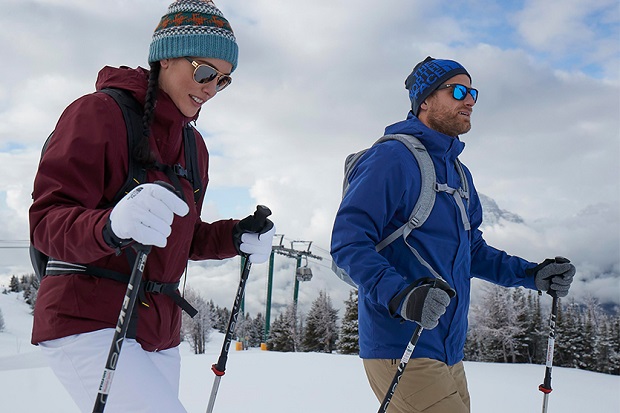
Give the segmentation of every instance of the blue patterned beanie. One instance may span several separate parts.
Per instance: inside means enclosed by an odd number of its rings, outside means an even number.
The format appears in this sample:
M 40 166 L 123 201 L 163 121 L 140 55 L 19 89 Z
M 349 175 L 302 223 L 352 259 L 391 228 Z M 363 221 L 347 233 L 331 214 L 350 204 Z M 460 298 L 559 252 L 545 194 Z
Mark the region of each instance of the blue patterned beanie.
M 169 6 L 167 14 L 163 16 L 153 35 L 149 53 L 149 63 L 155 62 L 164 59 L 189 56 L 221 59 L 232 64 L 233 72 L 237 66 L 238 48 L 233 31 L 229 23 L 222 13 L 211 0 L 177 0 Z
M 409 92 L 410 99 L 412 103 L 412 111 L 415 116 L 418 116 L 420 106 L 426 99 L 433 92 L 447 80 L 459 74 L 465 74 L 471 79 L 471 77 L 464 67 L 456 61 L 435 59 L 429 56 L 425 60 L 417 64 L 405 81 L 405 87 Z

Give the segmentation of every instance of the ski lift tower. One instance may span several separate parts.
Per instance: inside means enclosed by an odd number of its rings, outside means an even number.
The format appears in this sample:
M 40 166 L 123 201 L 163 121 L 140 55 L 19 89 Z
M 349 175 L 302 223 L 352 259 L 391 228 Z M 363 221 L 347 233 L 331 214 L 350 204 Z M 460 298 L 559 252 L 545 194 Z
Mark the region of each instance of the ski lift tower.
M 291 241 L 291 248 L 284 247 L 283 242 L 284 234 L 276 234 L 275 236 L 280 238 L 279 244 L 272 246 L 272 251 L 269 260 L 269 270 L 265 318 L 264 339 L 265 343 L 269 335 L 270 326 L 271 306 L 272 285 L 274 262 L 274 257 L 275 253 L 296 259 L 296 267 L 294 293 L 294 303 L 297 307 L 299 282 L 309 281 L 312 277 L 312 272 L 308 265 L 308 257 L 314 258 L 322 261 L 322 257 L 315 255 L 310 252 L 312 241 Z M 308 245 L 306 250 L 297 250 L 293 247 L 295 243 L 303 243 Z M 304 258 L 306 262 L 302 268 L 301 264 Z
M 282 245 L 282 242 L 284 235 L 281 235 L 279 246 L 273 246 L 272 249 L 275 253 L 296 259 L 296 266 L 295 281 L 293 301 L 296 307 L 298 299 L 299 281 L 303 282 L 310 281 L 312 277 L 312 272 L 308 265 L 308 257 L 313 258 L 318 260 L 322 260 L 322 257 L 311 253 L 310 249 L 313 241 L 301 241 L 299 240 L 291 241 L 291 247 L 287 248 Z M 304 250 L 295 249 L 295 244 L 304 244 L 308 247 Z M 302 268 L 302 259 L 305 259 L 305 264 Z

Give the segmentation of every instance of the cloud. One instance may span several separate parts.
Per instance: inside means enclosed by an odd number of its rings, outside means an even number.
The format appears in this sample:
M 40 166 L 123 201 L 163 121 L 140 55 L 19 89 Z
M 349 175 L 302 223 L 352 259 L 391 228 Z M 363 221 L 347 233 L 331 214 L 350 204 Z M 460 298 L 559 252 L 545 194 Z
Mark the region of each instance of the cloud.
M 233 26 L 240 46 L 240 59 L 231 87 L 204 106 L 197 124 L 211 153 L 210 184 L 202 215 L 213 219 L 246 216 L 258 202 L 270 206 L 278 231 L 291 239 L 313 240 L 315 248 L 329 249 L 331 227 L 340 199 L 343 162 L 348 154 L 367 147 L 382 135 L 385 126 L 405 118 L 409 104 L 403 81 L 414 65 L 428 55 L 458 60 L 468 68 L 481 95 L 474 111 L 472 131 L 462 137 L 467 146 L 461 158 L 473 172 L 478 190 L 494 198 L 503 208 L 522 216 L 531 226 L 488 230 L 485 235 L 519 254 L 537 258 L 565 250 L 582 261 L 592 255 L 599 262 L 619 260 L 618 252 L 602 246 L 588 253 L 602 232 L 612 246 L 614 225 L 586 225 L 575 217 L 593 205 L 605 205 L 613 213 L 620 203 L 617 161 L 620 155 L 620 102 L 617 13 L 609 1 L 577 2 L 526 1 L 522 8 L 494 1 L 454 3 L 401 0 L 386 3 L 321 1 L 301 3 L 281 0 L 235 0 L 217 2 Z M 0 189 L 14 206 L 2 205 L 0 212 L 13 219 L 7 237 L 27 239 L 26 212 L 40 147 L 66 105 L 84 93 L 92 91 L 98 70 L 105 65 L 145 66 L 152 32 L 170 1 L 151 0 L 91 2 L 68 0 L 9 1 L 1 18 L 0 52 L 7 63 L 0 68 L 0 155 Z M 233 281 L 226 297 L 234 295 L 234 263 L 203 271 L 196 280 L 224 271 Z M 318 266 L 316 280 L 302 286 L 300 298 L 319 287 L 323 267 Z M 282 268 L 278 279 L 283 288 L 291 283 L 293 268 Z M 232 194 L 240 198 L 237 207 L 230 202 Z M 548 4 L 556 8 L 544 15 Z M 209 284 L 215 295 L 218 284 Z M 564 247 L 558 240 L 570 240 Z
M 555 58 L 566 59 L 567 55 L 583 54 L 588 55 L 596 55 L 607 49 L 610 44 L 606 42 L 598 43 L 599 39 L 608 37 L 612 29 L 618 25 L 620 16 L 617 2 L 613 0 L 560 0 L 538 1 L 530 0 L 525 3 L 524 8 L 516 14 L 514 18 L 518 32 L 527 44 L 537 50 L 550 53 Z M 618 44 L 607 52 L 615 54 L 617 60 Z

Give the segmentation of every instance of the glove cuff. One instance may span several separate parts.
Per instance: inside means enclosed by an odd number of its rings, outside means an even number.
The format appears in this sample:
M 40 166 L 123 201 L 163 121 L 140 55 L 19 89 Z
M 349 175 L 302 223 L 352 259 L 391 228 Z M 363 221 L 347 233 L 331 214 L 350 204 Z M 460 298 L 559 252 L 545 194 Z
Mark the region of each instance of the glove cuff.
M 419 286 L 433 281 L 435 279 L 430 277 L 426 277 L 418 280 L 409 285 L 393 298 L 390 301 L 388 305 L 388 309 L 392 317 L 400 316 L 400 311 L 403 301 L 408 294 L 415 288 Z
M 550 264 L 555 262 L 555 260 L 550 258 L 547 258 L 542 262 L 531 268 L 526 269 L 525 271 L 526 275 L 531 276 L 536 276 L 537 272 L 543 268 L 544 267 Z
M 241 254 L 242 253 L 240 249 L 241 241 L 241 237 L 244 232 L 240 227 L 239 222 L 241 221 L 239 221 L 233 226 L 232 233 L 232 238 L 234 247 L 237 252 L 237 254 Z
M 121 249 L 129 244 L 133 241 L 130 239 L 124 239 L 120 238 L 115 234 L 111 228 L 111 221 L 109 217 L 102 231 L 102 235 L 104 240 L 108 246 L 114 250 L 117 256 L 122 253 Z

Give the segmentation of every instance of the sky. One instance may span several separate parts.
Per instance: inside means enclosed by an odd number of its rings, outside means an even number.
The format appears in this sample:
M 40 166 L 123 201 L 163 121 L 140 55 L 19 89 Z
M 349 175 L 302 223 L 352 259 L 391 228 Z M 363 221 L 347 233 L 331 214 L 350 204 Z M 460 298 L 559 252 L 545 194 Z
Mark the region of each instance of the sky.
M 343 162 L 347 155 L 369 146 L 383 134 L 385 126 L 405 119 L 410 106 L 404 80 L 415 65 L 427 56 L 457 60 L 467 68 L 480 95 L 472 116 L 472 130 L 461 138 L 467 145 L 460 159 L 470 168 L 478 191 L 494 199 L 501 208 L 522 216 L 526 225 L 499 225 L 485 230 L 485 238 L 492 245 L 535 262 L 560 254 L 569 257 L 578 267 L 576 298 L 599 294 L 604 300 L 620 303 L 620 167 L 620 6 L 617 0 L 531 0 L 504 2 L 500 0 L 426 1 L 413 0 L 351 1 L 220 0 L 216 2 L 232 25 L 241 52 L 232 85 L 204 106 L 197 124 L 211 153 L 210 180 L 202 216 L 207 221 L 248 216 L 257 204 L 268 205 L 284 246 L 304 249 L 309 244 L 290 241 L 312 241 L 311 251 L 325 259 L 308 261 L 315 279 L 300 286 L 300 298 L 307 306 L 320 289 L 328 289 L 338 305 L 349 295 L 347 285 L 335 283 L 328 270 L 331 229 L 341 196 Z M 65 107 L 79 96 L 93 91 L 97 72 L 104 66 L 146 66 L 151 35 L 170 1 L 150 0 L 2 0 L 0 47 L 0 207 L 0 280 L 30 270 L 26 248 L 6 248 L 27 245 L 30 193 L 42 145 Z M 188 281 L 224 306 L 233 301 L 239 262 L 232 261 L 190 264 Z M 276 257 L 274 301 L 281 307 L 291 300 L 295 259 Z M 254 313 L 264 306 L 267 268 L 257 265 L 248 286 L 248 306 Z
M 373 412 L 378 410 L 380 405 L 368 385 L 361 360 L 355 355 L 268 352 L 254 348 L 246 351 L 230 350 L 225 374 L 221 379 L 213 411 L 217 413 L 251 412 L 256 413 L 310 413 Z M 73 413 L 78 411 L 68 394 L 53 374 L 38 348 L 29 344 L 29 326 L 32 322 L 29 308 L 18 293 L 0 294 L 0 307 L 4 315 L 6 327 L 0 336 L 0 412 L 20 412 Z M 540 412 L 544 395 L 537 389 L 545 375 L 545 366 L 526 364 L 501 364 L 465 362 L 472 411 L 482 413 L 500 411 L 504 413 Z M 548 412 L 579 412 L 616 413 L 620 407 L 620 377 L 575 369 L 552 367 L 552 391 L 548 398 Z M 205 412 L 215 377 L 210 368 L 218 359 L 224 336 L 214 331 L 203 355 L 194 355 L 186 341 L 181 344 L 181 368 L 180 399 L 189 413 Z M 115 393 L 113 381 L 110 396 Z M 230 349 L 237 348 L 234 342 Z

